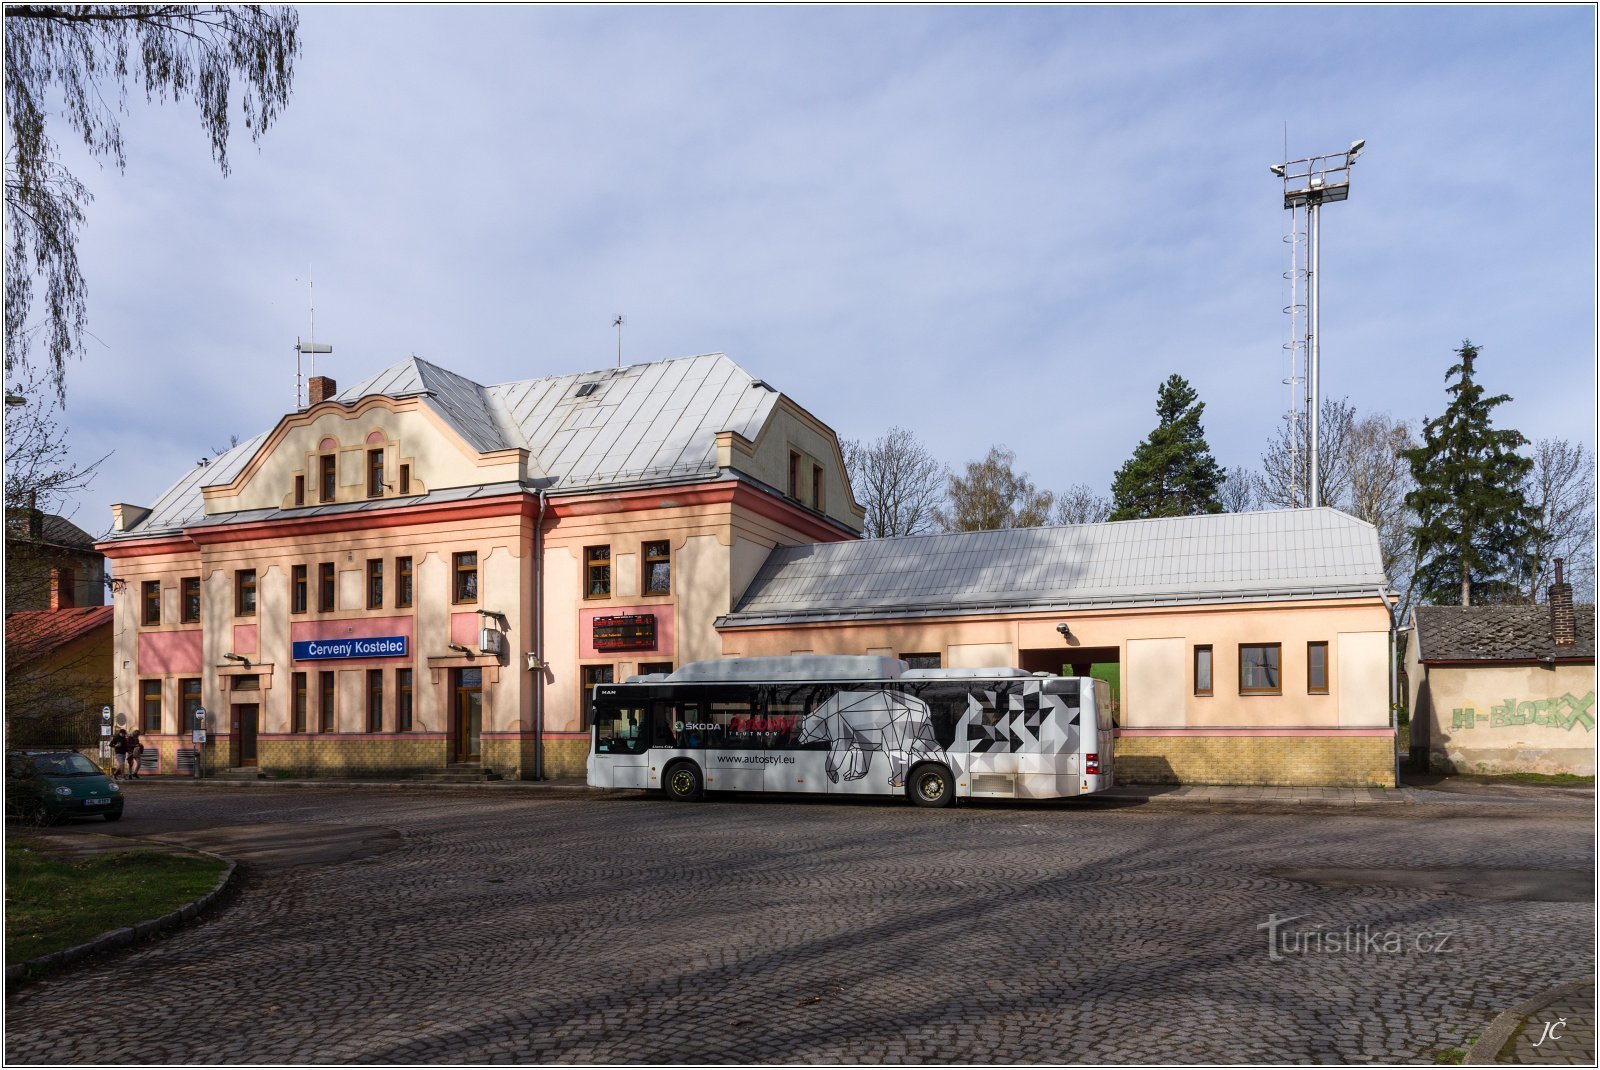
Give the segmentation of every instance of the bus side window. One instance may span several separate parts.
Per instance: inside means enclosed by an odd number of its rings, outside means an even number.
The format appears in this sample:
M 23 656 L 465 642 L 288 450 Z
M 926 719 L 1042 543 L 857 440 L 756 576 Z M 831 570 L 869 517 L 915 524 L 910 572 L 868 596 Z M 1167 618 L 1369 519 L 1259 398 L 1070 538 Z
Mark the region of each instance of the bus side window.
M 599 754 L 641 754 L 648 746 L 648 731 L 644 706 L 615 707 L 603 705 L 596 708 L 595 741 L 595 751 Z
M 807 736 L 807 724 L 813 713 L 825 705 L 839 691 L 836 685 L 807 685 L 777 686 L 767 690 L 765 715 L 771 734 L 768 746 L 773 749 L 804 750 L 826 750 L 831 747 L 831 727 L 822 719 L 812 723 L 810 742 L 801 742 Z

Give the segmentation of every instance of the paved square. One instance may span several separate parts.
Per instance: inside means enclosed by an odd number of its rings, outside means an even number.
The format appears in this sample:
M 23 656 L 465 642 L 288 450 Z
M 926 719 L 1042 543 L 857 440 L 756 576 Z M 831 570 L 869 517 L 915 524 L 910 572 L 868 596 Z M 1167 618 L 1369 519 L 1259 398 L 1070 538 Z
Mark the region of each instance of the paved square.
M 1540 900 L 1539 881 L 1485 882 L 1487 899 L 1459 881 L 1312 882 L 1271 875 L 1279 869 L 1593 869 L 1591 831 L 1582 808 L 1414 806 L 1282 814 L 1069 803 L 921 811 L 901 803 L 759 798 L 678 806 L 652 797 L 566 798 L 439 792 L 153 788 L 136 793 L 118 833 L 167 835 L 200 845 L 245 844 L 256 829 L 280 825 L 229 907 L 193 928 L 26 988 L 11 999 L 6 1024 L 8 1062 L 772 1062 L 1435 1061 L 1432 1052 L 1461 1047 L 1502 1009 L 1594 970 L 1592 903 Z M 285 865 L 284 841 L 299 836 L 324 848 L 308 865 Z M 1268 953 L 1268 916 L 1283 918 L 1277 955 Z

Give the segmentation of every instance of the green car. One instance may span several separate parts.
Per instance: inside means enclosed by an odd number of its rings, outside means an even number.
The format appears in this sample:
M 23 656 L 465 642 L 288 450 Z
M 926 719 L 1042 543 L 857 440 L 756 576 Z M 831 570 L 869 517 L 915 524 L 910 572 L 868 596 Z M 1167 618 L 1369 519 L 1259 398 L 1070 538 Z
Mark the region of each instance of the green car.
M 123 815 L 124 801 L 119 785 L 107 778 L 97 764 L 79 752 L 67 750 L 7 751 L 6 772 L 6 814 L 41 823 L 72 817 L 102 817 L 108 821 L 116 821 Z

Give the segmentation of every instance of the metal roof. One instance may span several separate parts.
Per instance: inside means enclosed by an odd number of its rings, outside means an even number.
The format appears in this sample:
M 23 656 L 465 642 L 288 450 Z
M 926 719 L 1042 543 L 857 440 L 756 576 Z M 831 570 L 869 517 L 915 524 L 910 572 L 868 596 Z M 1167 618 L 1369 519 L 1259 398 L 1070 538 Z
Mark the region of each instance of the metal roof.
M 1086 525 L 959 533 L 775 548 L 732 613 L 718 620 L 719 627 L 757 626 L 816 621 L 969 614 L 1000 611 L 1145 604 L 1150 602 L 1255 600 L 1374 593 L 1387 583 L 1374 527 L 1331 508 L 1322 508 L 1140 520 Z
M 518 447 L 529 451 L 528 479 L 551 493 L 579 492 L 599 486 L 669 482 L 717 475 L 716 434 L 727 430 L 755 439 L 775 406 L 778 392 L 718 352 L 620 368 L 522 380 L 486 387 L 412 355 L 340 393 L 335 399 L 350 406 L 365 396 L 419 397 L 480 454 Z M 202 488 L 230 483 L 241 472 L 270 433 L 265 432 L 225 452 L 209 465 L 190 470 L 159 498 L 150 515 L 127 532 L 112 533 L 108 538 L 130 538 L 177 530 L 198 522 L 219 523 L 280 514 L 278 510 L 257 510 L 250 516 L 206 517 Z M 386 507 L 396 504 L 391 498 L 377 504 Z

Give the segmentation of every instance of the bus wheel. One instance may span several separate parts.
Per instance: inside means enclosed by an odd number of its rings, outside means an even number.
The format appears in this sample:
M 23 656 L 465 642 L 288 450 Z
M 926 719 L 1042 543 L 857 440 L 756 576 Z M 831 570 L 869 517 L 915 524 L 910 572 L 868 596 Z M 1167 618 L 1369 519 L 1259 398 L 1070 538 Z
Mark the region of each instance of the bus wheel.
M 692 762 L 685 761 L 674 764 L 665 772 L 664 785 L 667 796 L 675 801 L 694 801 L 700 799 L 704 792 L 703 778 L 700 769 Z
M 951 807 L 956 800 L 954 779 L 949 770 L 942 765 L 928 764 L 913 769 L 909 782 L 909 790 L 912 800 L 917 806 L 934 808 Z

